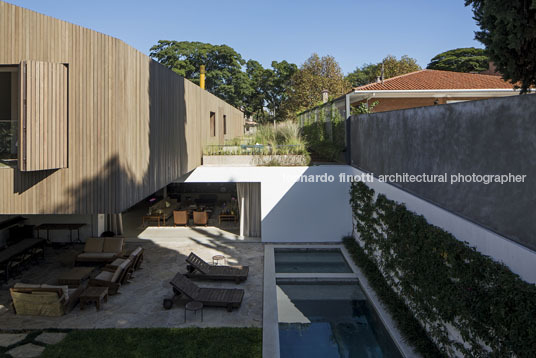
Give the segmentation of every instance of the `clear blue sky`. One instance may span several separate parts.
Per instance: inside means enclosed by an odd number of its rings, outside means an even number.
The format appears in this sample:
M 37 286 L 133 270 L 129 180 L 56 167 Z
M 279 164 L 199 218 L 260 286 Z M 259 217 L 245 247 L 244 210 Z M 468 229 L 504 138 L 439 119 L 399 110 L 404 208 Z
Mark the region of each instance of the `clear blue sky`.
M 424 68 L 434 55 L 446 50 L 462 47 L 483 47 L 474 39 L 474 32 L 477 28 L 470 8 L 464 7 L 464 0 L 323 0 L 264 0 L 207 0 L 203 1 L 163 0 L 144 1 L 134 0 L 7 0 L 9 2 L 119 38 L 148 55 L 151 46 L 161 39 L 185 41 L 198 41 L 231 46 L 246 59 L 254 59 L 269 67 L 272 60 L 286 60 L 300 65 L 314 52 L 323 55 L 329 54 L 335 57 L 346 74 L 364 63 L 377 62 L 390 53 L 398 57 L 406 54 L 417 59 L 419 64 Z

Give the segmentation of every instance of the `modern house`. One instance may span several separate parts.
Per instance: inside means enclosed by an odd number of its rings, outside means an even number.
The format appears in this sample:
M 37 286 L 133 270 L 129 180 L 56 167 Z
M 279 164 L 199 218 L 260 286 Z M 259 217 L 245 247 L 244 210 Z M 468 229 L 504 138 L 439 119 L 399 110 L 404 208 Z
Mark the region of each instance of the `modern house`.
M 76 220 L 87 220 L 91 215 L 120 213 L 201 164 L 203 144 L 223 144 L 225 139 L 241 136 L 244 130 L 244 120 L 242 112 L 156 62 L 120 40 L 67 22 L 59 20 L 0 1 L 0 197 L 0 215 L 61 214 L 79 215 Z

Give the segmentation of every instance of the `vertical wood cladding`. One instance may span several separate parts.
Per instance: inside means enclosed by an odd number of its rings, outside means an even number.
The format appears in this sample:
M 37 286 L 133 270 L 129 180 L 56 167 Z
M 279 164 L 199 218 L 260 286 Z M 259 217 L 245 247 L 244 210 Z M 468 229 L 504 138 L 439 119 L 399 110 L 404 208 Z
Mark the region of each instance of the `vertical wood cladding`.
M 0 168 L 0 214 L 81 214 L 121 212 L 201 164 L 203 144 L 223 143 L 223 139 L 243 135 L 243 113 L 115 38 L 0 1 L 0 65 L 12 65 L 48 63 L 52 78 L 38 84 L 47 88 L 47 101 L 28 108 L 27 119 L 34 121 L 30 139 L 27 134 L 20 136 L 19 150 L 32 154 L 32 160 L 24 171 L 14 168 Z M 54 83 L 61 80 L 60 65 L 68 72 L 66 104 L 49 98 L 55 96 Z M 227 134 L 223 134 L 223 124 L 218 120 L 215 124 L 216 137 L 210 136 L 209 120 L 210 112 L 215 112 L 217 118 L 227 115 Z M 65 109 L 68 122 L 49 121 Z M 36 108 L 46 110 L 46 117 L 36 117 L 30 112 Z M 44 145 L 45 151 L 40 151 L 38 164 L 33 163 L 38 148 Z M 46 127 L 46 135 L 40 131 Z M 62 130 L 67 134 L 61 137 Z M 24 170 L 24 163 L 19 163 Z

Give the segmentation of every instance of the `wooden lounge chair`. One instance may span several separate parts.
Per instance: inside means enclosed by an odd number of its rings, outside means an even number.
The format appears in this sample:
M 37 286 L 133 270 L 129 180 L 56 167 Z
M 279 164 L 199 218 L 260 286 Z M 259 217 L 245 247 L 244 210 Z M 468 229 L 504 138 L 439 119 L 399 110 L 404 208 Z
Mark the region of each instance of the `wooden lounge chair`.
M 119 289 L 122 284 L 126 283 L 129 277 L 130 269 L 132 262 L 130 259 L 126 259 L 124 262 L 113 271 L 109 270 L 105 268 L 95 278 L 91 278 L 89 282 L 89 286 L 104 287 L 108 287 L 110 296 L 111 295 L 117 294 Z
M 248 266 L 238 266 L 216 265 L 211 265 L 192 252 L 185 261 L 188 263 L 186 276 L 189 278 L 205 279 L 210 280 L 230 280 L 239 283 L 246 280 L 248 276 L 249 268 Z
M 212 288 L 201 288 L 180 273 L 177 273 L 170 283 L 172 285 L 174 294 L 177 295 L 183 294 L 191 300 L 201 302 L 204 306 L 221 307 L 225 307 L 230 313 L 234 308 L 238 308 L 241 304 L 244 294 L 244 289 Z M 164 299 L 164 309 L 170 309 L 173 304 L 173 299 Z
M 175 226 L 187 226 L 188 224 L 188 213 L 185 209 L 184 211 L 173 211 L 174 225 Z
M 194 211 L 193 213 L 193 217 L 194 225 L 203 226 L 207 226 L 208 224 L 208 215 L 206 211 L 198 212 Z

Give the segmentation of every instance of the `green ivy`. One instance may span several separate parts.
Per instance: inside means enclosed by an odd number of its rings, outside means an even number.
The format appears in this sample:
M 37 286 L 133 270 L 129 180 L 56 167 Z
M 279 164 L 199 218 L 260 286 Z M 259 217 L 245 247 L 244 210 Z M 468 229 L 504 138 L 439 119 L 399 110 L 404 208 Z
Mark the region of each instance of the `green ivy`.
M 345 123 L 343 118 L 335 107 L 328 103 L 328 104 L 316 109 L 305 118 L 305 122 L 302 128 L 302 133 L 305 138 L 310 149 L 325 159 L 330 160 L 339 160 L 342 152 L 345 147 Z
M 460 355 L 474 357 L 534 357 L 536 353 L 536 286 L 522 280 L 505 266 L 480 253 L 444 230 L 430 224 L 422 217 L 410 211 L 403 205 L 388 199 L 383 195 L 374 196 L 374 191 L 363 183 L 352 183 L 350 200 L 363 252 L 374 262 L 387 283 L 407 305 L 417 320 L 426 327 L 428 334 L 446 355 L 453 356 Z M 447 325 L 454 327 L 460 334 L 464 342 L 460 343 L 448 335 Z

